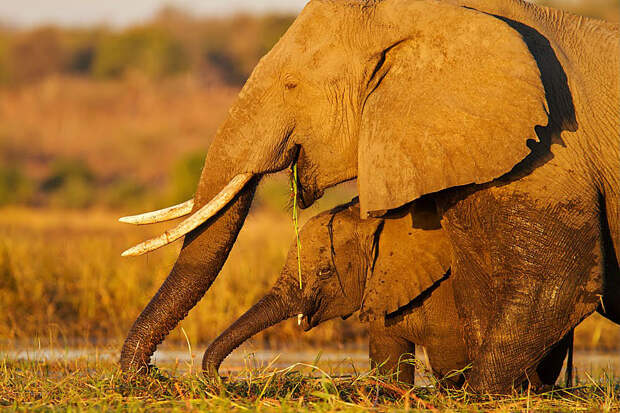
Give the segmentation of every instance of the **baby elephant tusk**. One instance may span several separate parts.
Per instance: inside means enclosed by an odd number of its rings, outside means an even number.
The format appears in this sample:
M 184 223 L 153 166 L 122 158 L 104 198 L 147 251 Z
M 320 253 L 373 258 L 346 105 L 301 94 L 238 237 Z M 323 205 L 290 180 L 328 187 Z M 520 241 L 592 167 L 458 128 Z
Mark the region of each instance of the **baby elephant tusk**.
M 297 320 L 298 326 L 300 326 L 302 322 L 303 316 L 304 316 L 301 312 L 299 315 L 298 313 Z

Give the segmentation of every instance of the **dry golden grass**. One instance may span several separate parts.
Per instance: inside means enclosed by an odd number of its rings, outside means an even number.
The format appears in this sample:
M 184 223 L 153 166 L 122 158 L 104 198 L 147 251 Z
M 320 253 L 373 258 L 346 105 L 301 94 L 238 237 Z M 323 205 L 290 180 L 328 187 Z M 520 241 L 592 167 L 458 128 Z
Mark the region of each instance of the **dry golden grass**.
M 0 314 L 0 338 L 13 340 L 40 337 L 45 340 L 49 337 L 82 341 L 122 339 L 133 321 L 160 285 L 174 261 L 180 244 L 137 258 L 121 258 L 119 252 L 147 237 L 161 232 L 167 225 L 137 228 L 116 222 L 118 215 L 103 211 L 87 211 L 30 210 L 19 208 L 0 209 Z M 251 214 L 244 227 L 225 267 L 205 298 L 181 325 L 193 340 L 204 342 L 210 340 L 266 293 L 279 273 L 293 235 L 291 217 L 286 212 L 276 213 L 262 210 Z M 336 322 L 303 337 L 305 342 L 329 342 L 342 339 L 352 331 L 352 341 L 362 333 L 359 327 Z M 301 332 L 294 322 L 287 322 L 264 335 L 264 340 L 297 340 Z M 172 340 L 185 341 L 178 329 L 171 336 Z M 321 205 L 304 214 L 304 220 L 318 211 Z
M 141 258 L 121 258 L 119 254 L 123 249 L 162 230 L 166 225 L 138 228 L 116 223 L 117 214 L 103 211 L 59 211 L 6 208 L 0 210 L 0 314 L 0 336 L 4 340 L 27 340 L 37 336 L 45 342 L 51 337 L 56 343 L 85 343 L 91 340 L 121 340 L 136 317 L 163 281 L 177 254 L 179 243 Z M 206 296 L 181 324 L 193 343 L 207 343 L 267 292 L 283 265 L 286 253 L 294 237 L 290 215 L 274 212 L 272 208 L 263 208 L 250 215 L 224 269 Z M 359 342 L 365 337 L 364 327 L 354 316 L 347 321 L 335 320 L 304 334 L 292 319 L 260 335 L 255 344 L 267 342 L 275 345 L 292 344 L 344 345 Z M 577 328 L 576 348 L 606 350 L 617 349 L 620 342 L 620 327 L 594 315 Z M 183 343 L 185 338 L 178 328 L 169 337 L 170 342 Z M 323 204 L 310 211 L 304 211 L 302 221 L 328 205 Z

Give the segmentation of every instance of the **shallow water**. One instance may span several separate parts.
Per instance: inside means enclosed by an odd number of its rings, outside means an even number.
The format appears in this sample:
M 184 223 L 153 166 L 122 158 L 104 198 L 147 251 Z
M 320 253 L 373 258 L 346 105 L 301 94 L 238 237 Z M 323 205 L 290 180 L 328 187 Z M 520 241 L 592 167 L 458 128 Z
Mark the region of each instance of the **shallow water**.
M 291 367 L 301 370 L 306 374 L 318 375 L 327 374 L 333 376 L 348 375 L 366 372 L 369 368 L 368 353 L 366 348 L 344 349 L 328 349 L 324 351 L 311 348 L 300 350 L 259 350 L 242 347 L 233 353 L 224 361 L 219 374 L 226 375 L 248 369 L 283 369 Z M 0 350 L 0 359 L 18 360 L 72 361 L 79 360 L 115 362 L 119 356 L 118 350 L 90 348 L 23 348 L 15 350 Z M 576 377 L 581 381 L 588 381 L 589 377 L 596 378 L 603 374 L 620 379 L 620 352 L 599 352 L 575 351 L 574 362 Z M 156 352 L 153 358 L 155 364 L 165 367 L 176 367 L 177 372 L 200 371 L 202 356 L 202 352 L 176 349 L 164 349 Z M 421 350 L 415 355 L 424 366 L 425 356 Z M 418 369 L 420 384 L 426 381 L 422 369 Z

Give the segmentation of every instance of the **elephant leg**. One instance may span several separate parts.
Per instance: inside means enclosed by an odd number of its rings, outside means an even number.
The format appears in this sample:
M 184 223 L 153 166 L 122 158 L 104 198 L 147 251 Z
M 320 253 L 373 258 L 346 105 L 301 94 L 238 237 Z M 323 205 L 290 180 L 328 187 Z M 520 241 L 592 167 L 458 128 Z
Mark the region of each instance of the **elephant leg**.
M 620 274 L 616 273 L 606 273 L 604 292 L 600 299 L 600 301 L 597 310 L 600 314 L 609 320 L 617 324 L 620 324 Z
M 576 201 L 572 203 L 545 204 L 544 208 L 526 196 L 516 196 L 505 187 L 467 198 L 446 214 L 442 225 L 446 225 L 453 247 L 454 294 L 472 368 L 466 372 L 467 383 L 474 391 L 492 393 L 506 393 L 525 381 L 528 373 L 533 372 L 548 350 L 554 346 L 586 317 L 597 309 L 603 289 L 601 239 L 598 211 L 590 211 Z
M 555 385 L 556 381 L 560 374 L 567 355 L 572 351 L 574 330 L 572 330 L 551 349 L 538 365 L 534 374 L 528 377 L 531 385 L 536 391 L 545 391 Z M 572 361 L 567 360 L 567 387 L 572 386 Z
M 475 390 L 496 393 L 506 393 L 527 379 L 527 372 L 532 371 L 544 357 L 545 348 L 552 347 L 581 321 L 596 309 L 596 302 L 585 305 L 576 313 L 567 312 L 567 309 L 576 307 L 575 303 L 550 304 L 547 297 L 539 297 L 524 306 L 519 301 L 523 302 L 523 297 L 512 297 L 517 303 L 506 303 L 504 309 L 494 321 L 493 325 L 488 329 L 483 344 L 479 349 L 478 357 L 473 360 L 473 368 L 466 373 L 468 382 Z M 543 381 L 551 380 L 550 376 L 556 375 L 556 371 L 550 371 Z M 528 311 L 526 307 L 539 309 L 539 311 Z M 557 360 L 549 362 L 553 365 Z
M 620 324 L 620 270 L 616 251 L 618 240 L 613 237 L 618 238 L 618 217 L 608 213 L 610 207 L 607 206 L 602 217 L 601 225 L 603 240 L 603 255 L 605 260 L 604 283 L 604 289 L 597 312 L 616 324 Z M 616 227 L 614 231 L 613 225 Z
M 574 328 L 570 333 L 569 339 L 567 345 L 566 369 L 565 378 L 565 387 L 569 388 L 573 387 L 573 379 L 574 365 L 573 361 L 574 353 Z
M 411 357 L 405 356 L 410 354 L 412 358 L 415 354 L 415 345 L 404 338 L 391 336 L 381 332 L 376 332 L 371 329 L 369 336 L 369 354 L 372 368 L 378 367 L 381 374 L 393 374 L 396 380 L 413 385 L 415 378 L 415 366 L 407 362 L 402 361 Z

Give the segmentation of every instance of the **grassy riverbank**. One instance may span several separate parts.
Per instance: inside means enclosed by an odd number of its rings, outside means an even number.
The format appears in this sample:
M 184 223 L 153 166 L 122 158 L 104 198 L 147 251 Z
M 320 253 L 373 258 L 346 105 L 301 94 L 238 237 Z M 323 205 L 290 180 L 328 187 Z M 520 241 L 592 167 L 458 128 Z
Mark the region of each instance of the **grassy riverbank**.
M 50 362 L 38 361 L 22 362 L 0 361 L 0 405 L 10 409 L 28 411 L 205 411 L 289 411 L 293 412 L 318 411 L 409 411 L 426 410 L 511 412 L 516 411 L 590 411 L 611 412 L 620 409 L 620 378 L 603 375 L 596 377 L 583 377 L 574 388 L 535 395 L 525 390 L 509 396 L 475 396 L 465 391 L 440 390 L 436 387 L 410 387 L 393 382 L 372 372 L 345 377 L 336 377 L 329 372 L 307 365 L 296 365 L 283 370 L 245 370 L 221 383 L 206 379 L 182 364 L 158 371 L 147 377 L 125 377 L 112 362 L 85 360 Z

